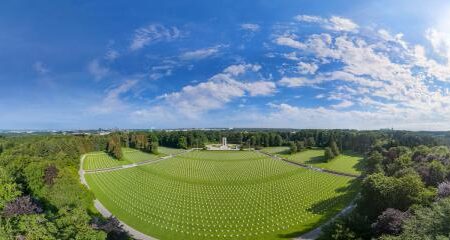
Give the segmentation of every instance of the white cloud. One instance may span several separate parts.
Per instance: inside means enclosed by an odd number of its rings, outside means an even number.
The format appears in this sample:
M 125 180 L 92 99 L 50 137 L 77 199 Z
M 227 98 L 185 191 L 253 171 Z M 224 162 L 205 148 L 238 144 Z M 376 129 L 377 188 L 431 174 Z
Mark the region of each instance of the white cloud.
M 294 19 L 300 22 L 314 23 L 317 24 L 321 25 L 323 28 L 334 31 L 352 32 L 356 32 L 358 30 L 359 26 L 351 20 L 350 19 L 337 16 L 333 16 L 330 18 L 323 18 L 318 16 L 304 15 L 299 15 L 294 18 Z
M 261 69 L 261 66 L 256 64 L 241 64 L 237 65 L 232 65 L 228 67 L 223 72 L 231 75 L 234 76 L 240 75 L 248 71 L 257 72 Z
M 341 101 L 340 103 L 332 105 L 331 107 L 338 109 L 348 108 L 349 107 L 354 105 L 354 103 L 350 101 L 346 100 Z
M 111 49 L 107 51 L 104 58 L 109 61 L 113 61 L 119 57 L 120 55 L 118 51 Z
M 329 24 L 324 27 L 327 28 L 331 30 L 340 31 L 347 31 L 352 32 L 357 30 L 359 26 L 351 20 L 349 19 L 336 16 L 334 16 L 329 19 Z
M 323 18 L 318 16 L 306 15 L 298 15 L 293 18 L 297 20 L 297 21 L 313 23 L 326 23 L 327 21 L 327 20 Z
M 276 86 L 274 82 L 266 81 L 256 81 L 258 82 L 254 82 L 248 83 L 246 84 L 246 88 L 250 95 L 251 96 L 265 96 L 273 94 L 275 92 Z
M 206 58 L 214 56 L 218 54 L 220 49 L 222 46 L 223 45 L 219 45 L 213 47 L 200 49 L 186 52 L 180 55 L 180 59 L 185 60 L 197 60 Z
M 88 69 L 89 73 L 93 75 L 95 79 L 95 80 L 99 80 L 103 78 L 109 74 L 110 72 L 109 68 L 105 67 L 101 65 L 98 59 L 93 59 L 88 65 Z
M 276 38 L 275 42 L 279 45 L 286 46 L 298 49 L 305 49 L 306 47 L 306 45 L 298 41 L 297 41 L 290 37 L 285 37 L 284 36 Z
M 106 94 L 102 100 L 99 105 L 93 106 L 90 110 L 91 112 L 97 114 L 107 114 L 112 113 L 116 111 L 120 111 L 128 107 L 122 100 L 121 96 L 126 93 L 130 91 L 139 81 L 134 79 L 130 79 L 125 81 L 120 85 L 107 91 Z
M 318 68 L 317 64 L 313 63 L 300 62 L 299 61 L 298 66 L 299 73 L 304 74 L 313 74 L 317 71 L 319 67 Z
M 241 29 L 246 30 L 253 32 L 256 32 L 260 30 L 260 25 L 251 23 L 245 23 L 240 25 Z
M 136 29 L 131 43 L 129 48 L 133 51 L 138 50 L 154 42 L 163 41 L 171 41 L 177 39 L 181 37 L 181 31 L 176 27 L 167 27 L 163 25 L 159 24 L 150 24 L 150 25 Z
M 309 77 L 297 76 L 290 71 L 290 76 L 284 76 L 277 82 L 280 86 L 291 87 L 324 87 L 328 92 L 315 96 L 326 101 L 339 100 L 339 104 L 330 104 L 318 109 L 294 108 L 301 112 L 326 111 L 338 118 L 347 118 L 346 114 L 354 114 L 363 118 L 367 116 L 375 117 L 376 121 L 367 121 L 367 126 L 388 126 L 394 122 L 396 126 L 402 126 L 410 129 L 427 126 L 434 129 L 430 124 L 434 121 L 439 125 L 446 120 L 450 120 L 450 98 L 449 89 L 446 85 L 436 84 L 435 81 L 450 81 L 450 68 L 447 60 L 449 52 L 450 41 L 446 34 L 432 30 L 428 30 L 425 36 L 430 42 L 433 52 L 440 56 L 440 61 L 427 56 L 427 49 L 420 45 L 413 46 L 405 41 L 401 33 L 393 35 L 386 30 L 380 29 L 371 33 L 368 29 L 363 35 L 354 34 L 350 36 L 345 34 L 331 36 L 327 33 L 315 34 L 304 36 L 304 40 L 298 41 L 294 35 L 287 35 L 282 33 L 274 39 L 276 44 L 291 47 L 295 52 L 289 52 L 289 56 L 307 56 L 301 58 L 297 57 L 289 59 L 300 65 L 306 66 L 304 62 L 319 62 L 325 64 L 329 64 L 326 71 L 322 71 Z M 332 20 L 318 18 L 298 17 L 305 22 L 324 23 Z M 334 22 L 336 26 L 341 23 L 340 29 L 347 24 L 346 29 L 350 29 L 351 24 L 341 19 Z M 324 84 L 331 81 L 339 81 L 332 87 Z M 348 111 L 352 105 L 356 109 L 365 109 Z M 299 75 L 307 72 L 305 66 L 305 72 L 299 71 Z M 397 124 L 400 120 L 404 124 Z
M 247 96 L 251 97 L 262 96 L 267 96 L 273 94 L 276 89 L 275 83 L 268 81 L 243 81 L 237 78 L 250 73 L 259 71 L 260 66 L 251 64 L 241 64 L 227 67 L 223 72 L 215 75 L 206 81 L 195 85 L 188 85 L 184 87 L 179 91 L 163 95 L 158 98 L 162 101 L 161 105 L 157 105 L 152 107 L 163 106 L 174 113 L 190 118 L 197 118 L 203 113 L 213 110 L 225 108 L 226 104 L 236 99 Z
M 426 37 L 429 41 L 435 53 L 441 56 L 442 57 L 446 58 L 447 62 L 450 58 L 450 34 L 448 33 L 442 32 L 437 30 L 433 28 L 431 28 L 426 31 Z
M 281 86 L 292 87 L 298 87 L 307 86 L 312 84 L 311 81 L 304 77 L 284 77 L 278 82 Z
M 43 62 L 39 61 L 38 61 L 34 63 L 33 66 L 34 72 L 35 70 L 38 74 L 42 74 L 43 75 L 49 73 L 49 69 L 48 68 Z

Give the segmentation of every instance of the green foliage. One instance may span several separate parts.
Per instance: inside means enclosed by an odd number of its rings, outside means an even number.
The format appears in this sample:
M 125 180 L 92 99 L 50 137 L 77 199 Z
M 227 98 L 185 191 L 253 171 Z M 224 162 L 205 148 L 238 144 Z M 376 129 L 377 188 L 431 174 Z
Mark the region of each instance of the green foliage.
M 329 149 L 330 147 L 332 151 L 334 156 L 336 156 L 340 155 L 340 151 L 335 141 L 333 140 L 335 139 L 331 139 L 329 145 Z
M 123 157 L 123 155 L 121 147 L 121 141 L 119 136 L 118 135 L 114 135 L 112 136 L 111 136 L 108 142 L 106 151 L 112 156 L 117 159 L 122 159 Z
M 178 141 L 178 145 L 177 147 L 182 149 L 186 149 L 188 148 L 187 144 L 187 140 L 186 137 L 182 136 L 183 137 L 180 137 Z
M 370 174 L 373 173 L 383 172 L 382 164 L 383 160 L 383 155 L 378 151 L 372 151 L 367 157 L 365 163 L 365 171 Z
M 324 153 L 324 159 L 327 161 L 329 161 L 335 157 L 335 155 L 331 148 L 329 147 L 327 147 L 323 150 L 325 150 Z
M 418 239 L 449 239 L 450 227 L 449 223 L 450 221 L 450 199 L 447 198 L 435 203 L 434 203 L 429 207 L 419 207 L 413 210 L 413 216 L 406 220 L 403 226 L 403 233 L 398 236 L 385 236 L 381 239 L 388 240 Z
M 36 213 L 12 215 L 7 218 L 0 215 L 0 239 L 93 239 L 106 239 L 106 233 L 94 230 L 88 225 L 92 217 L 86 212 L 93 209 L 93 195 L 83 186 L 79 183 L 78 166 L 81 153 L 89 151 L 106 149 L 107 137 L 99 136 L 26 136 L 22 137 L 6 138 L 3 143 L 5 147 L 0 159 L 0 212 L 6 206 L 21 199 L 23 194 L 32 195 L 44 209 L 44 214 Z M 51 176 L 52 184 L 44 184 L 46 170 L 50 165 L 59 171 Z M 65 215 L 58 213 L 63 209 L 78 209 L 85 212 L 83 216 L 74 211 L 68 211 Z M 70 227 L 76 235 L 67 238 L 61 235 Z M 64 217 L 68 220 L 65 227 L 57 222 Z M 84 224 L 79 223 L 81 218 Z
M 427 184 L 431 186 L 437 187 L 437 185 L 445 180 L 448 173 L 448 171 L 446 167 L 440 162 L 435 160 L 436 161 L 432 161 L 429 165 L 429 175 L 427 180 Z
M 369 239 L 371 231 L 370 224 L 367 218 L 359 214 L 355 211 L 353 211 L 347 215 L 341 216 L 336 219 L 329 224 L 325 225 L 322 229 L 321 233 L 317 239 L 320 240 L 345 240 L 349 239 L 352 240 Z
M 66 207 L 59 209 L 57 216 L 57 219 L 55 220 L 55 224 L 58 229 L 58 231 L 56 235 L 57 239 L 78 239 L 89 240 L 106 239 L 106 233 L 92 229 L 90 226 L 91 217 L 87 213 L 85 209 L 79 207 L 73 209 Z
M 0 212 L 2 211 L 6 204 L 21 195 L 21 190 L 20 192 L 19 187 L 8 174 L 4 168 L 0 167 Z
M 383 211 L 388 208 L 394 208 L 405 212 L 412 204 L 425 204 L 430 202 L 433 197 L 433 193 L 429 190 L 425 188 L 425 186 L 420 177 L 416 174 L 409 174 L 397 178 L 385 176 L 383 174 L 377 173 L 378 174 L 369 175 L 363 182 L 361 189 L 361 196 L 357 205 L 358 210 L 370 219 L 373 220 Z
M 298 150 L 297 145 L 293 142 L 289 142 L 289 150 L 290 154 L 293 154 L 298 152 Z

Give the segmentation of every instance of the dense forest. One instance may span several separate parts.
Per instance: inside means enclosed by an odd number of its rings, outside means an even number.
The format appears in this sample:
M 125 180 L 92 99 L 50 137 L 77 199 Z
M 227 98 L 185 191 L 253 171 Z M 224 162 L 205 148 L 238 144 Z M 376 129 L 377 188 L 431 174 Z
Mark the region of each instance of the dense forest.
M 300 143 L 307 146 L 329 147 L 332 139 L 330 151 L 351 150 L 365 154 L 365 176 L 362 180 L 362 190 L 359 198 L 355 200 L 356 206 L 350 214 L 340 218 L 325 228 L 322 239 L 369 239 L 373 237 L 381 237 L 385 239 L 420 239 L 424 236 L 448 237 L 450 232 L 447 226 L 450 215 L 450 200 L 445 198 L 450 195 L 450 184 L 447 180 L 450 174 L 450 155 L 448 147 L 438 145 L 445 144 L 446 139 L 428 134 L 400 131 L 310 130 L 241 130 L 209 131 L 191 130 L 193 131 L 129 131 L 115 132 L 105 136 L 95 135 L 63 135 L 59 134 L 11 135 L 0 136 L 0 239 L 129 239 L 115 218 L 103 219 L 93 207 L 93 194 L 80 183 L 78 173 L 80 156 L 84 153 L 95 151 L 105 151 L 117 158 L 121 158 L 121 147 L 129 147 L 148 152 L 158 153 L 158 145 L 181 148 L 200 147 L 208 143 L 219 142 L 222 137 L 227 137 L 229 142 L 251 147 L 279 146 Z

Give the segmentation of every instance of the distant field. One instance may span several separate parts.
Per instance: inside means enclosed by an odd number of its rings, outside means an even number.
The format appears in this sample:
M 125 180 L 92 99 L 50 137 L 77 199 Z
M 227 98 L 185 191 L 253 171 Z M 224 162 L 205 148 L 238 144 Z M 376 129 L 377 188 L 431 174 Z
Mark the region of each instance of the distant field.
M 310 170 L 294 166 L 279 160 L 275 160 L 253 151 L 194 151 L 152 164 L 110 172 L 92 173 L 85 175 L 90 187 L 100 201 L 118 218 L 139 231 L 160 239 L 270 239 L 289 238 L 315 227 L 337 213 L 353 199 L 358 189 L 354 179 Z
M 324 149 L 313 149 L 293 154 L 284 153 L 280 150 L 284 147 L 277 147 L 273 148 L 266 148 L 262 150 L 273 154 L 277 154 L 283 157 L 292 161 L 306 164 L 321 168 L 327 169 L 335 171 L 344 173 L 357 174 L 361 174 L 361 163 L 362 157 L 354 154 L 344 153 L 335 158 L 329 162 L 325 162 L 324 157 Z
M 279 146 L 281 147 L 267 147 L 262 149 L 263 152 L 266 152 L 272 154 L 279 154 L 288 153 L 289 151 L 289 147 L 283 146 Z
M 103 152 L 95 152 L 86 154 L 83 166 L 83 170 L 92 170 L 96 169 L 109 168 L 128 164 L 150 160 L 157 160 L 160 156 L 153 154 L 147 153 L 137 150 L 129 148 L 124 148 L 122 149 L 124 157 L 121 161 L 113 158 L 107 154 Z
M 169 155 L 174 154 L 178 154 L 187 150 L 183 149 L 171 148 L 167 147 L 159 146 L 158 148 L 158 152 L 161 154 Z

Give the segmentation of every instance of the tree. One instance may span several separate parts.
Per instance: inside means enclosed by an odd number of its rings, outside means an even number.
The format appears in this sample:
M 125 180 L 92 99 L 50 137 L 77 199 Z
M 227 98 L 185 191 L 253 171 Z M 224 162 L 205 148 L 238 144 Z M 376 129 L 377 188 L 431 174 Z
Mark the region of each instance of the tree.
M 121 144 L 120 137 L 116 135 L 114 135 L 110 137 L 110 138 L 107 145 L 107 152 L 112 156 L 117 159 L 122 159 L 123 155 L 121 147 Z
M 305 148 L 305 146 L 304 141 L 297 141 L 296 143 L 297 147 L 297 151 L 299 152 L 304 150 Z
M 8 203 L 3 210 L 3 215 L 6 217 L 12 217 L 18 215 L 24 215 L 40 213 L 43 211 L 41 207 L 29 196 L 23 196 L 17 198 L 13 201 Z
M 44 180 L 45 184 L 49 185 L 53 185 L 54 184 L 54 180 L 58 175 L 59 170 L 58 169 L 55 165 L 52 164 L 47 167 L 44 172 Z
M 384 234 L 397 235 L 401 233 L 402 229 L 402 225 L 404 222 L 409 216 L 409 214 L 392 208 L 388 208 L 380 215 L 379 215 L 377 220 L 376 222 L 372 224 L 372 228 L 377 236 Z
M 330 223 L 325 225 L 322 229 L 321 233 L 317 239 L 320 240 L 335 240 L 370 239 L 370 235 L 371 231 L 370 225 L 366 217 L 359 214 L 355 211 L 353 211 L 348 214 L 341 216 L 335 219 Z
M 178 141 L 178 148 L 186 149 L 188 148 L 187 144 L 187 140 L 186 137 L 183 136 L 179 138 Z
M 325 160 L 328 161 L 329 161 L 335 157 L 335 156 L 331 148 L 330 147 L 326 147 L 325 149 L 324 156 Z
M 381 239 L 388 240 L 418 239 L 448 239 L 450 231 L 450 225 L 448 224 L 450 221 L 450 199 L 447 198 L 434 203 L 429 207 L 417 207 L 414 211 L 413 215 L 408 219 L 404 221 L 403 227 L 403 232 L 398 236 L 392 236 L 386 235 Z
M 297 146 L 294 142 L 289 142 L 289 146 L 290 154 L 293 154 L 297 152 L 298 151 Z
M 338 147 L 336 143 L 333 138 L 330 141 L 329 145 L 329 149 L 330 147 L 332 151 L 334 156 L 336 156 L 340 155 L 340 152 Z
M 425 186 L 418 174 L 409 174 L 399 177 L 389 177 L 379 173 L 378 173 L 367 176 L 363 181 L 360 194 L 361 194 L 360 198 L 357 204 L 357 209 L 363 214 L 373 220 L 387 208 L 395 208 L 405 212 L 412 204 L 428 204 L 434 197 L 433 192 L 425 188 Z
M 307 148 L 311 148 L 315 146 L 316 145 L 314 137 L 308 137 L 307 139 L 306 137 L 305 145 Z
M 450 196 L 450 182 L 446 181 L 441 183 L 438 185 L 438 198 L 445 198 Z
M 372 151 L 368 156 L 366 159 L 365 164 L 366 162 L 365 168 L 366 172 L 370 174 L 372 173 L 381 172 L 383 171 L 382 167 L 383 155 L 378 151 Z
M 115 240 L 115 239 L 119 240 L 128 239 L 129 237 L 127 232 L 123 229 L 122 225 L 118 219 L 112 216 L 103 221 L 101 221 L 97 218 L 92 225 L 94 229 L 97 229 L 105 231 L 108 235 L 108 239 L 111 240 Z
M 432 161 L 429 165 L 429 174 L 428 179 L 426 179 L 427 186 L 428 185 L 433 186 L 437 186 L 440 183 L 444 181 L 447 175 L 447 170 L 445 166 L 440 162 L 435 160 L 436 161 Z
M 22 194 L 17 183 L 13 182 L 11 177 L 4 168 L 0 167 L 0 212 L 4 208 L 6 204 L 12 201 Z
M 82 239 L 89 240 L 106 239 L 106 233 L 97 230 L 92 228 L 90 222 L 91 222 L 91 218 L 85 209 L 80 207 L 72 208 L 67 206 L 60 209 L 59 210 L 54 221 L 58 231 L 56 235 L 57 239 Z
M 281 136 L 277 134 L 276 134 L 274 138 L 274 146 L 281 146 L 283 142 L 283 140 Z

